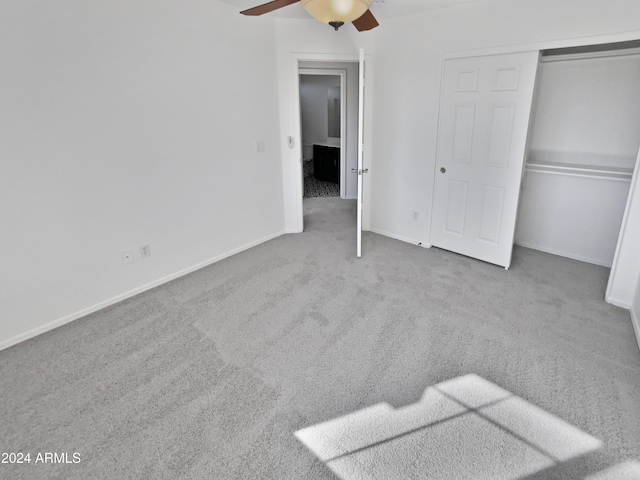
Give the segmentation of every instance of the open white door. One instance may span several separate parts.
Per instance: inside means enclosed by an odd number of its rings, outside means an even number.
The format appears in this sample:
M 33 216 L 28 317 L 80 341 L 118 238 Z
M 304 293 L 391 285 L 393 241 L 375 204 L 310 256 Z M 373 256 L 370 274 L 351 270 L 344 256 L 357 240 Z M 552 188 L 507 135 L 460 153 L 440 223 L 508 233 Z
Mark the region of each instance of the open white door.
M 363 174 L 367 172 L 363 167 L 364 116 L 364 90 L 365 78 L 364 74 L 365 70 L 364 54 L 364 50 L 360 48 L 359 61 L 359 87 L 358 110 L 358 139 L 357 162 L 357 168 L 356 172 L 358 176 L 357 187 L 357 245 L 356 249 L 358 258 L 361 257 L 362 251 L 361 243 L 362 237 L 363 184 Z
M 431 245 L 508 268 L 511 262 L 520 189 L 535 80 L 539 56 L 537 51 L 519 53 L 450 59 L 445 60 L 440 109 L 431 236 Z

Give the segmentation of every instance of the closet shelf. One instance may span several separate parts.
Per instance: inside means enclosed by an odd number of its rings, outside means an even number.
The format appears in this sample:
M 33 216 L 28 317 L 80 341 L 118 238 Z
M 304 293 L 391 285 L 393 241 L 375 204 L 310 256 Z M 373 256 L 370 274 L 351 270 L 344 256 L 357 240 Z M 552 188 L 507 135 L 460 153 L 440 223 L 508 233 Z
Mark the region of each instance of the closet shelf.
M 631 180 L 634 169 L 617 167 L 605 167 L 593 165 L 587 165 L 560 163 L 554 162 L 533 161 L 529 160 L 525 165 L 525 171 L 553 174 L 580 177 L 588 177 L 606 179 Z

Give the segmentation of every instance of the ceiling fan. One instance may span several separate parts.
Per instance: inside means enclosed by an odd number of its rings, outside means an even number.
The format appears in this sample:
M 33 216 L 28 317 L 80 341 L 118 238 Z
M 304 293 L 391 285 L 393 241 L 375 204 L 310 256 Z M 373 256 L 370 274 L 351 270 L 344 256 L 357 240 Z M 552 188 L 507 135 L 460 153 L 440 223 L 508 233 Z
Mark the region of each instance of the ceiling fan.
M 300 2 L 305 10 L 314 18 L 324 23 L 331 25 L 337 31 L 339 27 L 347 23 L 352 23 L 358 31 L 364 31 L 372 29 L 379 25 L 377 21 L 369 9 L 373 0 L 274 0 L 267 3 L 239 12 L 242 14 L 252 16 L 258 16 L 281 8 L 295 3 Z

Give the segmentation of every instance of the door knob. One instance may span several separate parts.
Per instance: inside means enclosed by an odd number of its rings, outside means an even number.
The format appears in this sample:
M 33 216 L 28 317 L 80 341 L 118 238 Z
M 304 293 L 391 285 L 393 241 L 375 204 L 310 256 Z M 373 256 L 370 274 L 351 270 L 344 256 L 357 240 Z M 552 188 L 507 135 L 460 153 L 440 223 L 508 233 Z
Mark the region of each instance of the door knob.
M 446 168 L 445 167 L 441 167 L 440 170 L 441 173 L 445 173 L 446 172 Z

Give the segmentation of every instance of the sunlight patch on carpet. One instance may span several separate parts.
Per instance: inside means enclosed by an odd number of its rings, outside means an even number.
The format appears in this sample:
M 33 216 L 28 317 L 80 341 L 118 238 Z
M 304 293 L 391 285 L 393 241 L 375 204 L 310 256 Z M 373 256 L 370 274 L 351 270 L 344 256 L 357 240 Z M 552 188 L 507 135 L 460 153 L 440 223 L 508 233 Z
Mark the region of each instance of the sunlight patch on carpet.
M 640 461 L 634 460 L 629 460 L 605 469 L 592 475 L 585 477 L 585 480 L 640 480 Z
M 427 388 L 418 402 L 399 408 L 382 403 L 296 431 L 295 436 L 342 480 L 383 479 L 387 478 L 452 479 L 466 478 L 515 480 L 601 448 L 602 442 L 559 418 L 529 403 L 479 376 L 471 374 L 452 379 Z

